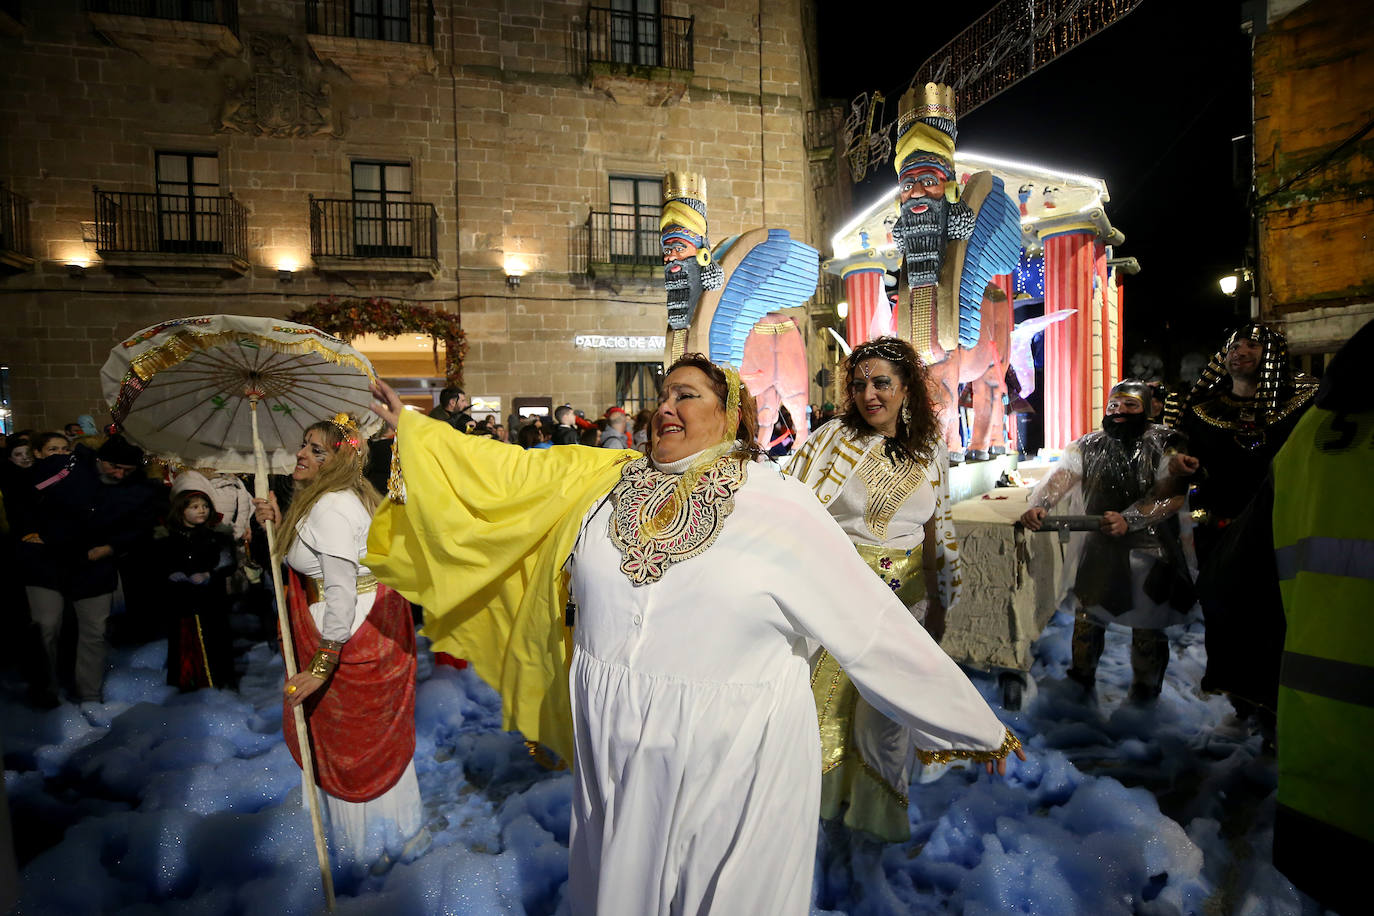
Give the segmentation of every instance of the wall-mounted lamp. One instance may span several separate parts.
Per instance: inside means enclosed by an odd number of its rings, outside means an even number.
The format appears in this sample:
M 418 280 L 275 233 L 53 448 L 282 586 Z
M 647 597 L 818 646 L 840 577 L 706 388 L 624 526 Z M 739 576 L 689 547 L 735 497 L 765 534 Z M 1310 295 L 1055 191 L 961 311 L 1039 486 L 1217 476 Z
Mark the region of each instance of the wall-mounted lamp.
M 289 259 L 283 259 L 277 262 L 277 275 L 279 282 L 287 283 L 293 281 L 295 272 L 298 268 L 298 264 L 295 260 Z
M 528 266 L 524 261 L 518 258 L 509 256 L 505 259 L 504 266 L 504 271 L 508 287 L 513 290 L 518 288 L 522 277 L 528 272 Z
M 1221 277 L 1218 282 L 1222 292 L 1228 296 L 1235 296 L 1242 283 L 1248 285 L 1253 281 L 1253 272 L 1248 268 L 1239 268 L 1234 273 Z
M 837 304 L 836 308 L 837 314 L 840 319 L 846 319 L 849 312 L 849 305 L 847 301 L 843 300 Z
M 76 278 L 83 277 L 88 269 L 90 262 L 83 259 L 70 259 L 64 262 L 69 276 Z

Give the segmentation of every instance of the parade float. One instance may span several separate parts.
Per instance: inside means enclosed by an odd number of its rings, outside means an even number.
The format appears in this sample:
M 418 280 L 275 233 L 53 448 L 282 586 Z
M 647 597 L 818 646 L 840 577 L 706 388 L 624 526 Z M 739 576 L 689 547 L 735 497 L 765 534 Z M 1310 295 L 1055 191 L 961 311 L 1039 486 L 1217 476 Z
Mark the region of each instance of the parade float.
M 1013 367 L 1022 400 L 1042 386 L 1043 447 L 1057 450 L 1095 427 L 1109 388 L 1122 374 L 1123 277 L 1139 269 L 1133 258 L 1115 258 L 1113 248 L 1125 239 L 1107 217 L 1108 191 L 1104 180 L 1047 166 L 959 150 L 953 157 L 955 177 L 963 189 L 975 175 L 990 174 L 1014 196 L 1020 220 L 1020 248 L 1014 270 L 993 276 L 982 323 L 972 348 L 960 346 L 960 383 L 980 389 L 971 398 L 973 416 L 964 422 L 961 439 L 949 444 L 980 456 L 1016 450 L 1016 431 L 1007 414 L 1006 370 Z M 863 209 L 831 238 L 832 254 L 821 269 L 841 277 L 848 308 L 845 338 L 851 347 L 882 333 L 902 333 L 909 318 L 893 282 L 902 262 L 892 231 L 900 213 L 894 188 Z M 1029 351 L 1034 335 L 1043 331 L 1043 378 L 1038 383 Z

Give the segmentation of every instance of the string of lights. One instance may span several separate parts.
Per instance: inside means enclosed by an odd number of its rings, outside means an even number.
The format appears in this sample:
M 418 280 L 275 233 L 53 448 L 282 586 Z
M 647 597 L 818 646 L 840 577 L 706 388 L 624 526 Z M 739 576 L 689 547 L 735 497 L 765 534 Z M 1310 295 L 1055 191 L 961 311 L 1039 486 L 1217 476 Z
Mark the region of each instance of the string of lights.
M 961 118 L 1134 11 L 1144 0 L 1003 0 L 927 59 L 918 69 L 909 86 L 913 88 L 933 81 L 954 87 L 956 115 Z M 863 93 L 851 102 L 851 113 L 844 125 L 844 148 L 855 183 L 887 160 L 893 150 L 889 135 L 895 122 L 883 122 L 883 92 Z

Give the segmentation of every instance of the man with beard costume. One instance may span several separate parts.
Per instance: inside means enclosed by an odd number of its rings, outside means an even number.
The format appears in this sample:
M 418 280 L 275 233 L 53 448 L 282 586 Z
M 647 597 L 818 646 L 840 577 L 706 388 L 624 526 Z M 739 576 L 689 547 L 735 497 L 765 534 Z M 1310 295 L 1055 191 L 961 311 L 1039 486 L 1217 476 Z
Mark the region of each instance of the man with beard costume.
M 1184 440 L 1179 433 L 1148 421 L 1149 388 L 1144 382 L 1130 379 L 1117 383 L 1109 393 L 1102 430 L 1086 434 L 1067 448 L 1056 469 L 1034 488 L 1021 521 L 1031 531 L 1039 529 L 1048 510 L 1069 496 L 1070 512 L 1102 516 L 1101 531 L 1078 536 L 1077 568 L 1073 589 L 1077 603 L 1069 677 L 1091 692 L 1108 622 L 1131 627 L 1133 681 L 1128 699 L 1147 703 L 1159 696 L 1168 660 L 1168 644 L 1162 628 L 1181 623 L 1195 599 L 1178 537 L 1177 513 L 1183 502 L 1181 482 L 1169 474 L 1170 459 L 1182 450 Z
M 705 179 L 694 173 L 673 172 L 666 175 L 663 182 L 664 201 L 660 219 L 661 242 L 664 262 L 664 280 L 668 298 L 667 365 L 683 354 L 695 311 L 704 291 L 719 289 L 725 280 L 720 266 L 713 262 L 708 237 Z
M 929 83 L 904 93 L 899 103 L 898 133 L 894 160 L 899 182 L 899 214 L 891 233 L 902 260 L 908 291 L 903 316 L 897 321 L 898 335 L 912 343 L 930 372 L 935 405 L 943 420 L 946 443 L 954 451 L 960 450 L 955 418 L 960 384 L 980 380 L 1007 350 L 1010 341 L 997 338 L 999 314 L 1010 329 L 1011 304 L 987 297 L 993 277 L 1015 270 L 1022 249 L 1019 207 L 1007 194 L 1002 180 L 986 170 L 972 174 L 961 187 L 954 165 L 956 130 L 954 89 L 944 84 Z M 994 402 L 989 383 L 973 386 L 975 416 L 1000 424 L 1000 400 Z M 988 443 L 973 442 L 974 449 L 983 450 Z

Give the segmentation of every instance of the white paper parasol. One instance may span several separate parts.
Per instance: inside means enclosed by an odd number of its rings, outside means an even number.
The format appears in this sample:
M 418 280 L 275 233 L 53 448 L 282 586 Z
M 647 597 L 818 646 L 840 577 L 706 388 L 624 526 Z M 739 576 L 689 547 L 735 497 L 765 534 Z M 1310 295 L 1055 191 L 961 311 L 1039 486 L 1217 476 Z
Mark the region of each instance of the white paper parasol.
M 369 361 L 347 343 L 310 326 L 269 318 L 216 315 L 177 319 L 147 328 L 115 346 L 101 371 L 102 385 L 114 419 L 127 436 L 150 452 L 188 466 L 255 474 L 256 496 L 267 498 L 267 471 L 290 472 L 308 426 L 350 412 L 365 433 L 380 427 L 381 420 L 371 413 L 369 385 L 376 375 Z M 317 794 L 310 792 L 303 795 L 310 816 L 327 909 L 334 911 L 334 893 Z M 279 566 L 270 564 L 287 680 L 298 674 Z M 292 706 L 303 771 L 315 782 L 311 742 L 302 707 Z M 270 554 L 275 555 L 274 523 L 264 524 Z
M 369 382 L 376 376 L 368 359 L 344 341 L 312 327 L 279 319 L 228 315 L 213 315 L 175 319 L 145 329 L 116 345 L 101 370 L 102 389 L 114 419 L 127 436 L 155 455 L 191 467 L 212 467 L 220 471 L 256 473 L 249 391 L 258 393 L 260 433 L 269 468 L 276 473 L 290 473 L 306 427 L 341 412 L 351 413 L 367 436 L 382 423 L 370 410 Z

